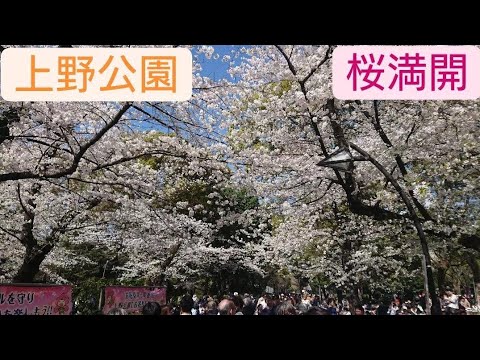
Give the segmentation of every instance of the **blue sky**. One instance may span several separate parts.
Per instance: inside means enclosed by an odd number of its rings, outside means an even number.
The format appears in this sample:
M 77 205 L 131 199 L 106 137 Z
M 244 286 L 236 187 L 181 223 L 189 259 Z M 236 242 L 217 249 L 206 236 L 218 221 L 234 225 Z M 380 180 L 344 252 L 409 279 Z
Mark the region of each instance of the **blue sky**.
M 192 55 L 197 55 L 199 56 L 198 60 L 202 67 L 201 75 L 216 80 L 227 79 L 230 81 L 234 81 L 227 72 L 231 61 L 239 62 L 241 58 L 247 56 L 244 52 L 235 60 L 233 52 L 238 52 L 243 47 L 247 47 L 249 46 L 235 45 L 212 45 L 214 49 L 214 53 L 210 59 L 206 58 L 205 54 L 197 52 L 198 47 L 194 47 L 192 50 Z M 169 133 L 169 130 L 158 124 L 140 122 L 142 123 L 133 122 L 141 131 L 157 130 Z M 225 55 L 230 55 L 231 59 L 228 61 L 221 61 Z
M 225 78 L 229 80 L 232 80 L 227 72 L 229 66 L 229 62 L 237 60 L 237 61 L 241 58 L 235 59 L 231 51 L 239 51 L 242 47 L 246 47 L 248 46 L 236 45 L 212 45 L 215 51 L 211 59 L 207 59 L 204 54 L 200 54 L 199 61 L 203 67 L 201 74 L 204 76 L 212 78 L 215 80 Z M 222 59 L 226 55 L 231 55 L 231 60 L 227 62 L 223 62 Z M 218 59 L 214 59 L 216 54 L 218 55 Z M 241 55 L 245 56 L 245 54 L 241 54 Z M 192 52 L 195 53 L 195 50 Z

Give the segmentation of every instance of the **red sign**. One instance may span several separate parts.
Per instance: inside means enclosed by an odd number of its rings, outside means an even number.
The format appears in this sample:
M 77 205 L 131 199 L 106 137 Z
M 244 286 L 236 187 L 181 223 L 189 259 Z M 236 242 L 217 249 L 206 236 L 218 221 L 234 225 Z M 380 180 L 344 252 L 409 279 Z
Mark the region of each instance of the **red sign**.
M 104 297 L 105 299 L 102 311 L 106 315 L 112 308 L 120 308 L 124 309 L 129 313 L 140 314 L 143 306 L 148 302 L 157 302 L 161 305 L 166 304 L 166 288 L 162 287 L 139 287 L 117 286 L 107 286 L 104 290 Z
M 72 287 L 69 285 L 54 285 L 38 286 L 22 285 L 0 284 L 0 315 L 70 315 L 72 311 Z

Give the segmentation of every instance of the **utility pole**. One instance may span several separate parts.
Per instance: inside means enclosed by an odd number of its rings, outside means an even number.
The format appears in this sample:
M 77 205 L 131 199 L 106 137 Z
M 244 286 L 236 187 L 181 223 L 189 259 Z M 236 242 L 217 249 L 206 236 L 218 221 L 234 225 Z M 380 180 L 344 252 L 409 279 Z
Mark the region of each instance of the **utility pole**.
M 104 267 L 102 278 L 105 278 L 105 274 L 107 265 L 109 261 L 110 260 L 107 260 Z
M 425 257 L 422 253 L 421 257 L 422 263 L 422 267 L 424 278 L 424 282 L 425 298 L 426 302 L 425 303 L 426 309 L 423 310 L 425 310 L 427 315 L 431 315 L 431 304 L 429 292 L 428 287 L 428 281 L 426 263 Z

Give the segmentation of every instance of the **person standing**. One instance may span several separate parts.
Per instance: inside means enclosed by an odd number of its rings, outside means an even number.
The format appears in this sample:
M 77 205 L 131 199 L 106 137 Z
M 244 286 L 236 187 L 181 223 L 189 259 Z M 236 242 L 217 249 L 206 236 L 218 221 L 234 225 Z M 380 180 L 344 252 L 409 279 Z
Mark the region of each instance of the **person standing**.
M 459 311 L 459 297 L 455 294 L 453 292 L 451 288 L 447 286 L 445 289 L 445 293 L 443 298 L 445 306 L 445 314 L 448 315 L 457 315 Z

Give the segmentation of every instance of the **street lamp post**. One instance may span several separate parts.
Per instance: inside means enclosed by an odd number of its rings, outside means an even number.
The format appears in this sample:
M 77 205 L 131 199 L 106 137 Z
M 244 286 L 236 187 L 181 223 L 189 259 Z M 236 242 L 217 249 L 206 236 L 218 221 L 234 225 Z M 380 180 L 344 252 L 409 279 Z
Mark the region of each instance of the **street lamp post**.
M 355 159 L 352 155 L 349 149 L 341 148 L 316 164 L 319 166 L 328 167 L 334 169 L 344 172 L 352 172 L 354 166 L 352 161 L 359 160 L 364 160 L 363 157 Z
M 426 309 L 424 309 L 427 315 L 431 315 L 431 311 L 430 298 L 428 286 L 428 277 L 426 263 L 425 257 L 422 253 L 421 257 L 422 263 L 422 269 L 424 278 L 424 282 L 425 300 L 426 300 L 425 305 Z
M 102 278 L 105 278 L 105 274 L 107 266 L 109 262 L 109 260 L 107 260 L 104 266 Z

